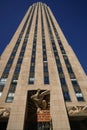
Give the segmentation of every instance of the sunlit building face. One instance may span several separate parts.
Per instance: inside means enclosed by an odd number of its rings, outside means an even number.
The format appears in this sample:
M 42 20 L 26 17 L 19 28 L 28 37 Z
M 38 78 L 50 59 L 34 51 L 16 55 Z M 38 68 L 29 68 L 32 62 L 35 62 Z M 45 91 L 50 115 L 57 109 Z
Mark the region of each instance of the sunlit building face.
M 49 7 L 45 4 L 38 2 L 29 7 L 29 8 L 18 28 L 10 42 L 4 51 L 1 57 L 0 62 L 0 121 L 0 130 L 77 130 L 75 129 L 82 130 L 86 130 L 87 128 L 87 78 L 76 56 L 63 34 L 56 20 Z

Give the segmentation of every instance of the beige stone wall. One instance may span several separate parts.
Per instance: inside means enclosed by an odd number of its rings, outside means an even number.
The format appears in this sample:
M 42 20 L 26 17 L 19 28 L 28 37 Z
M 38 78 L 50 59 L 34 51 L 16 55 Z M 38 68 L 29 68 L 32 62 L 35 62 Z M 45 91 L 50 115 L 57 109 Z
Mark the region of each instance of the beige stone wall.
M 68 87 L 71 99 L 71 102 L 64 102 L 61 86 L 59 76 L 57 70 L 56 64 L 52 48 L 48 29 L 45 16 L 44 10 L 42 7 L 43 18 L 45 37 L 46 43 L 46 47 L 48 63 L 48 67 L 50 84 L 48 85 L 44 85 L 43 68 L 43 62 L 42 41 L 41 28 L 42 30 L 41 23 L 41 10 L 39 10 L 38 17 L 38 23 L 37 40 L 36 53 L 35 74 L 35 81 L 34 85 L 30 85 L 28 84 L 29 74 L 31 59 L 33 42 L 34 32 L 36 19 L 37 7 L 36 7 L 34 15 L 30 32 L 26 49 L 21 67 L 21 70 L 19 76 L 18 83 L 16 88 L 15 97 L 13 103 L 6 103 L 5 101 L 10 85 L 10 84 L 14 71 L 18 58 L 23 42 L 31 16 L 30 17 L 22 39 L 15 58 L 10 71 L 2 96 L 0 98 L 0 106 L 6 107 L 10 107 L 11 108 L 10 115 L 8 123 L 7 130 L 23 130 L 25 114 L 26 107 L 27 93 L 30 90 L 36 90 L 39 88 L 42 90 L 50 90 L 50 112 L 52 119 L 53 126 L 53 130 L 70 130 L 69 120 L 68 119 L 66 107 L 71 106 L 85 106 L 87 103 L 87 87 L 86 89 L 87 81 L 87 77 L 82 68 L 75 54 L 65 38 L 59 26 L 52 13 L 50 9 L 48 8 L 51 14 L 51 16 L 54 22 L 57 29 L 67 55 L 72 66 L 74 72 L 78 81 L 85 99 L 85 102 L 78 102 L 75 95 L 68 72 L 62 56 L 61 51 L 58 45 L 54 31 L 50 21 L 50 24 L 57 48 L 61 62 L 63 70 Z M 30 10 L 30 7 L 29 9 L 22 21 L 16 32 L 11 40 L 11 41 L 7 46 L 1 57 L 0 64 L 0 77 L 9 58 L 13 48 L 16 42 L 22 28 L 25 22 L 27 17 Z

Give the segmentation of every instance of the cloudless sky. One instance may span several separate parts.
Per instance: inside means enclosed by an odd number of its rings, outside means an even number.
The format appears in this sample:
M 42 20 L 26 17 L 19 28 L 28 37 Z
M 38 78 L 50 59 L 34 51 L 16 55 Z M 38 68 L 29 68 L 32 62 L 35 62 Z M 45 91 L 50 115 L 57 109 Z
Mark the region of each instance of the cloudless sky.
M 40 1 L 47 4 L 51 9 L 59 24 L 66 38 L 76 54 L 83 68 L 87 75 L 87 0 L 39 0 L 38 2 Z M 10 41 L 20 23 L 30 5 L 38 1 L 36 0 L 1 0 L 0 3 L 0 54 L 2 53 L 6 46 Z

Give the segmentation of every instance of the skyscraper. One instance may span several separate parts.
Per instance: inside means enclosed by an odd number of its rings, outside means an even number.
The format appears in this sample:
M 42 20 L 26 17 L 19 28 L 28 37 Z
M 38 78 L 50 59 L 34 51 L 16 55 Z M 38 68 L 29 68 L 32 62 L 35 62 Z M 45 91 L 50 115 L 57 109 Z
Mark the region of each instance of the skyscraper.
M 87 78 L 75 54 L 70 46 L 67 41 L 62 32 L 49 7 L 45 4 L 38 2 L 29 7 L 29 8 L 13 37 L 1 56 L 0 63 L 0 129 L 3 130 L 78 130 L 76 129 L 83 130 L 87 130 L 87 87 L 86 89 L 87 83 Z

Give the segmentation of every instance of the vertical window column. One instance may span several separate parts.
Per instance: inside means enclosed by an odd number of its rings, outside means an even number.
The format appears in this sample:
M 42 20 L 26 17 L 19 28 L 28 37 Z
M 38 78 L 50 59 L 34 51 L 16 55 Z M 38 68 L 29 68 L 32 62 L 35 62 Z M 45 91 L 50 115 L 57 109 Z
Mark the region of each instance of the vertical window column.
M 29 18 L 32 10 L 32 7 L 31 9 L 25 23 L 20 33 L 16 43 L 15 44 L 15 45 L 9 59 L 4 70 L 2 75 L 0 79 L 0 96 L 1 96 L 5 85 L 10 71 L 12 65 L 16 54 L 21 41 L 23 35 L 27 24 Z
M 65 62 L 66 67 L 71 80 L 71 82 L 73 86 L 77 100 L 80 101 L 84 101 L 83 95 L 81 91 L 80 87 L 78 83 L 75 75 L 72 68 L 67 55 L 66 54 L 65 50 L 61 41 L 57 30 L 52 19 L 50 14 L 48 8 L 46 8 L 50 19 L 55 33 L 57 39 L 61 52 L 63 56 L 63 58 Z
M 30 21 L 28 27 L 25 37 L 23 43 L 19 56 L 16 67 L 15 68 L 15 69 L 12 79 L 10 86 L 10 88 L 7 96 L 6 101 L 7 102 L 11 103 L 13 101 L 16 88 L 19 76 L 19 75 L 21 68 L 22 63 L 25 52 L 28 39 L 30 31 L 33 18 L 35 9 L 35 7 L 34 7 L 32 12 Z
M 43 71 L 44 75 L 44 84 L 49 84 L 49 79 L 48 66 L 47 56 L 46 49 L 46 43 L 45 38 L 44 27 L 43 18 L 42 11 L 42 7 L 41 10 L 41 19 L 42 23 L 41 21 L 42 25 L 42 42 L 43 56 L 43 69 L 44 73 Z
M 58 53 L 54 39 L 53 35 L 50 24 L 48 18 L 45 8 L 44 6 L 45 15 L 48 27 L 50 38 L 51 42 L 54 55 L 55 59 L 58 72 L 60 80 L 61 85 L 64 98 L 65 101 L 70 101 L 70 97 L 68 89 L 65 78 L 62 68 L 62 67 L 59 57 Z
M 35 27 L 34 35 L 33 42 L 32 52 L 31 61 L 30 69 L 29 73 L 30 71 L 29 75 L 29 79 L 28 84 L 34 84 L 35 78 L 35 67 L 36 53 L 36 48 L 37 40 L 37 36 L 38 22 L 38 15 L 39 5 L 37 8 L 37 13 Z

